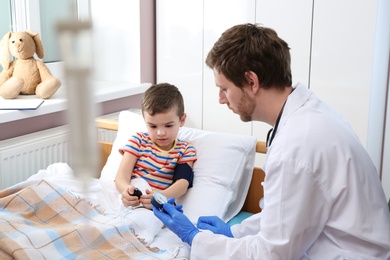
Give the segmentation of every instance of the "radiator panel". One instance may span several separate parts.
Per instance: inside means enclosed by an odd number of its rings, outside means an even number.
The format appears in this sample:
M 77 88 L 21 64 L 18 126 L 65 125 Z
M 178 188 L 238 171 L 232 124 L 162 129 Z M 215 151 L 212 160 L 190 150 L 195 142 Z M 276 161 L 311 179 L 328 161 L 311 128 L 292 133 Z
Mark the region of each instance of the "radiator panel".
M 0 190 L 11 186 L 17 183 L 25 180 L 42 169 L 46 169 L 51 164 L 61 162 L 69 164 L 70 137 L 68 125 L 58 127 L 6 140 L 0 142 Z M 98 129 L 97 138 L 99 141 L 114 142 L 117 132 L 109 130 Z M 119 112 L 101 116 L 110 119 L 118 119 Z
M 0 189 L 3 189 L 19 182 L 23 181 L 40 170 L 45 169 L 52 163 L 61 162 L 68 163 L 68 152 L 70 145 L 70 141 L 68 129 L 65 125 L 60 127 L 54 128 L 27 135 L 6 140 L 0 142 Z

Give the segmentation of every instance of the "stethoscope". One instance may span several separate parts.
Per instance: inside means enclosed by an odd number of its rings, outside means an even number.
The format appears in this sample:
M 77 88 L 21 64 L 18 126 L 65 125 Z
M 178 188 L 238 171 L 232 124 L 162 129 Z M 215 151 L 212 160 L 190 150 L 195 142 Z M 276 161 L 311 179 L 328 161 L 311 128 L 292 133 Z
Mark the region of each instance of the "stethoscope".
M 271 144 L 276 134 L 281 117 L 287 100 L 284 103 L 278 116 L 274 127 L 270 129 L 268 133 L 267 132 L 266 144 L 266 148 L 270 147 Z
M 270 147 L 274 138 L 276 134 L 281 117 L 283 113 L 284 108 L 287 101 L 287 98 L 283 105 L 280 111 L 278 116 L 274 127 L 270 129 L 268 133 L 267 132 L 266 144 L 266 148 Z M 290 94 L 296 89 L 294 88 L 293 87 Z

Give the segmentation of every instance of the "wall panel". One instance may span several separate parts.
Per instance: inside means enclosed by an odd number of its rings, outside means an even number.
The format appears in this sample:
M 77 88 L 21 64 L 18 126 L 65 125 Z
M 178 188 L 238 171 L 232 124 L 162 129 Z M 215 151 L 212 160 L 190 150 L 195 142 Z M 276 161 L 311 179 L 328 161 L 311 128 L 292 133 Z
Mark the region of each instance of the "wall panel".
M 157 82 L 168 82 L 177 86 L 180 90 L 184 99 L 187 116 L 186 126 L 191 127 L 202 128 L 202 119 L 203 103 L 202 96 L 203 82 L 202 78 L 203 72 L 203 1 L 175 0 L 167 1 L 156 1 L 156 44 L 157 76 Z
M 364 145 L 366 144 L 368 125 L 369 104 L 372 74 L 377 6 L 377 1 L 364 1 L 346 0 L 342 1 L 332 0 L 326 1 L 315 1 L 314 9 L 312 54 L 311 65 L 310 88 L 332 106 L 344 115 L 351 124 Z
M 255 6 L 256 2 L 253 0 L 249 1 L 233 0 L 229 1 L 219 0 L 214 0 L 212 1 L 204 1 L 204 60 L 215 42 L 225 30 L 236 24 L 246 23 L 250 22 L 251 23 L 255 22 Z M 243 123 L 240 119 L 238 115 L 234 114 L 224 105 L 219 104 L 218 88 L 215 86 L 213 72 L 205 64 L 203 86 L 204 90 L 203 99 L 203 110 L 203 126 L 204 130 L 229 132 L 232 133 L 251 134 L 251 127 L 252 123 Z
M 291 67 L 293 80 L 293 84 L 301 82 L 308 86 L 309 78 L 311 38 L 312 22 L 312 16 L 313 0 L 297 0 L 293 1 L 285 0 L 276 0 L 272 1 L 262 0 L 257 0 L 256 9 L 256 22 L 264 25 L 264 26 L 272 28 L 278 33 L 279 37 L 286 41 L 290 47 L 291 59 Z M 256 122 L 253 125 L 253 135 L 257 136 L 258 139 L 265 140 L 268 130 L 272 127 L 264 123 Z

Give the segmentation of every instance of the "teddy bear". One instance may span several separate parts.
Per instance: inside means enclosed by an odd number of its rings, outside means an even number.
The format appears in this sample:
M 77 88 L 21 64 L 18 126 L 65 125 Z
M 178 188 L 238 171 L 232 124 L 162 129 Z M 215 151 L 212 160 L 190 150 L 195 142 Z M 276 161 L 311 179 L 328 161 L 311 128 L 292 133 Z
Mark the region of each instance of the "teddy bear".
M 53 96 L 61 85 L 61 81 L 53 76 L 45 64 L 40 60 L 34 58 L 34 54 L 36 53 L 38 58 L 42 59 L 44 56 L 44 49 L 39 34 L 31 31 L 24 31 L 20 32 L 9 32 L 4 35 L 0 43 L 0 63 L 3 68 L 2 72 L 0 74 L 0 96 L 6 99 L 15 99 L 19 94 L 24 95 L 35 95 L 39 98 L 48 99 Z M 10 61 L 10 53 L 16 58 L 12 61 Z

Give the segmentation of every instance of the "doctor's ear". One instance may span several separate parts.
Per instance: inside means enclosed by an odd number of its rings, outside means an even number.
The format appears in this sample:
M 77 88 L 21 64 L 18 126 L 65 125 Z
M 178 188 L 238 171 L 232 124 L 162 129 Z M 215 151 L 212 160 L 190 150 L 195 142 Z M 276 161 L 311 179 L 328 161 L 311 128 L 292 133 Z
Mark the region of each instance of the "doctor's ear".
M 245 71 L 245 76 L 246 80 L 251 88 L 252 92 L 255 93 L 256 93 L 258 88 L 259 88 L 259 83 L 258 78 L 256 73 L 252 71 L 247 71 L 246 73 Z
M 258 78 L 256 73 L 252 71 L 247 71 L 246 73 L 245 71 L 245 76 L 246 82 L 248 82 L 251 86 L 257 83 L 258 82 Z

